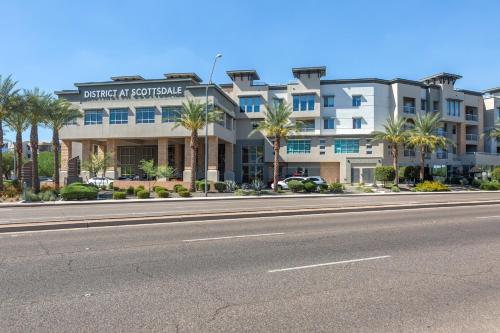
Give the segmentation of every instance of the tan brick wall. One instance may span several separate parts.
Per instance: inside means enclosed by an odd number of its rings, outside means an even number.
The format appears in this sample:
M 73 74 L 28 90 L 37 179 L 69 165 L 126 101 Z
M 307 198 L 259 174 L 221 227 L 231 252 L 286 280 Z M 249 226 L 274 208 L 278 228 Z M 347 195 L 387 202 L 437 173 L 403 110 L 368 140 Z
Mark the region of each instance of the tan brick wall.
M 234 145 L 230 143 L 226 143 L 225 146 L 225 171 L 234 171 Z
M 336 162 L 332 163 L 320 163 L 320 176 L 325 179 L 328 183 L 333 182 L 339 182 L 340 180 L 340 163 Z
M 213 136 L 209 136 L 209 142 L 208 140 L 209 145 L 208 154 L 208 169 L 216 170 L 218 167 L 218 137 Z
M 63 172 L 68 170 L 68 160 L 71 158 L 72 154 L 72 141 L 66 140 L 62 140 L 61 145 L 61 161 L 60 168 Z
M 113 186 L 122 189 L 126 189 L 131 186 L 136 187 L 142 185 L 147 189 L 149 185 L 149 182 L 145 181 L 141 181 L 121 180 L 114 180 L 113 182 Z M 173 190 L 173 188 L 176 184 L 180 184 L 187 188 L 189 188 L 189 182 L 177 181 L 168 181 L 160 180 L 155 182 L 151 181 L 151 186 L 161 186 L 166 188 L 170 190 Z
M 158 166 L 163 166 L 163 167 L 168 165 L 168 139 L 166 138 L 159 138 L 158 141 Z

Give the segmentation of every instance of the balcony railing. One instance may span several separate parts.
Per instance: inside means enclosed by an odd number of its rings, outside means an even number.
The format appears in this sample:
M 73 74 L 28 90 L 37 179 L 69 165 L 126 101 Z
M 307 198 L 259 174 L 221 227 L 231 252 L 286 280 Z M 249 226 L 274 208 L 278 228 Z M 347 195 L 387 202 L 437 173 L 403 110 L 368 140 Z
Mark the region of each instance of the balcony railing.
M 404 105 L 403 108 L 403 112 L 406 113 L 411 114 L 415 114 L 415 106 L 409 105 Z
M 477 141 L 478 139 L 478 135 L 476 134 L 466 134 L 466 141 Z
M 448 153 L 446 152 L 436 152 L 436 158 L 439 159 L 447 159 L 448 157 Z
M 315 127 L 303 127 L 299 130 L 302 132 L 313 132 L 315 131 Z
M 478 120 L 478 115 L 472 114 L 466 114 L 465 117 L 466 120 L 469 121 L 473 121 L 477 122 Z
M 443 129 L 437 129 L 436 131 L 436 135 L 444 137 L 446 137 L 448 133 Z

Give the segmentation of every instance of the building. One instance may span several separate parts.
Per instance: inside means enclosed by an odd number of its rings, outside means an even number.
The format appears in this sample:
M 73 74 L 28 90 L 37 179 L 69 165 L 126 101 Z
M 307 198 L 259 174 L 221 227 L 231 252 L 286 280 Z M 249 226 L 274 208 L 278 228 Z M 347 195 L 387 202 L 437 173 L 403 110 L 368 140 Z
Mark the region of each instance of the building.
M 23 160 L 31 160 L 32 156 L 30 142 L 28 141 L 23 141 L 22 144 Z M 38 151 L 39 153 L 44 152 L 52 152 L 53 148 L 52 143 L 48 142 L 40 142 L 38 146 Z M 4 145 L 5 147 L 5 151 L 15 151 L 15 142 L 9 142 Z
M 500 89 L 493 89 L 483 92 L 455 89 L 455 82 L 462 77 L 456 74 L 440 73 L 418 81 L 402 79 L 387 80 L 374 78 L 325 80 L 326 67 L 292 68 L 294 80 L 286 84 L 264 84 L 255 70 L 236 70 L 227 72 L 232 83 L 208 86 L 209 105 L 223 111 L 224 117 L 220 122 L 208 125 L 209 137 L 208 179 L 212 181 L 234 179 L 238 182 L 248 182 L 256 178 L 267 182 L 272 178 L 273 158 L 272 140 L 252 131 L 264 117 L 266 106 L 283 100 L 293 108 L 292 118 L 304 122 L 302 132 L 290 138 L 280 149 L 281 176 L 298 175 L 319 175 L 330 181 L 339 181 L 344 183 L 373 182 L 375 165 L 391 163 L 390 146 L 371 140 L 371 132 L 381 129 L 390 116 L 407 118 L 410 129 L 417 114 L 440 111 L 443 124 L 436 134 L 446 136 L 452 143 L 447 148 L 429 154 L 425 164 L 433 174 L 448 176 L 467 173 L 474 168 L 484 170 L 500 164 L 499 143 L 481 135 L 485 129 L 492 128 L 499 117 Z M 189 132 L 182 128 L 173 128 L 176 112 L 188 98 L 204 103 L 207 87 L 195 73 L 168 73 L 161 79 L 147 80 L 139 76 L 114 77 L 105 82 L 76 83 L 77 90 L 56 91 L 57 96 L 67 99 L 82 110 L 85 116 L 62 128 L 62 176 L 66 175 L 70 158 L 84 160 L 92 154 L 110 153 L 112 160 L 106 174 L 110 178 L 142 176 L 137 164 L 142 159 L 153 159 L 160 165 L 172 165 L 178 172 L 179 178 L 188 179 L 191 173 L 190 166 Z M 417 165 L 418 152 L 410 147 L 403 147 L 401 165 Z M 200 156 L 197 162 L 198 175 L 204 175 L 204 131 L 200 131 Z

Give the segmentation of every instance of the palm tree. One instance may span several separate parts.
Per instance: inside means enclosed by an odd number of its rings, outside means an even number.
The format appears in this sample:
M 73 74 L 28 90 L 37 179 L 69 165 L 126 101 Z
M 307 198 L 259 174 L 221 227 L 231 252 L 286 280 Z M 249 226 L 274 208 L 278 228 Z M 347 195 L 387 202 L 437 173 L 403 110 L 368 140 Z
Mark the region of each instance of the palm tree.
M 445 148 L 449 141 L 445 137 L 436 135 L 436 131 L 440 126 L 441 116 L 439 113 L 433 114 L 430 113 L 423 116 L 417 115 L 414 129 L 410 131 L 410 135 L 408 141 L 412 146 L 419 147 L 420 155 L 420 180 L 424 181 L 425 153 L 434 151 L 437 148 Z
M 183 127 L 191 132 L 190 141 L 191 154 L 190 163 L 191 170 L 190 185 L 190 191 L 195 192 L 196 170 L 196 162 L 198 158 L 198 131 L 202 129 L 207 125 L 205 121 L 205 105 L 193 100 L 188 100 L 187 102 L 183 102 L 182 107 L 175 121 L 174 128 Z M 212 123 L 219 119 L 222 114 L 220 110 L 215 109 L 208 112 L 208 123 Z M 204 139 L 208 141 L 208 138 Z
M 485 133 L 486 134 L 491 138 L 496 139 L 500 139 L 500 122 L 496 122 L 494 128 L 486 130 Z
M 391 117 L 386 120 L 386 124 L 384 126 L 384 131 L 376 131 L 372 133 L 375 140 L 379 141 L 383 141 L 391 145 L 392 154 L 393 160 L 393 167 L 395 171 L 395 177 L 394 182 L 397 186 L 399 184 L 398 165 L 399 149 L 399 145 L 407 143 L 408 137 L 408 133 L 405 127 L 407 119 L 403 118 L 399 118 L 395 119 Z
M 3 178 L 3 161 L 2 150 L 4 142 L 3 139 L 3 118 L 7 115 L 8 111 L 8 107 L 9 101 L 11 96 L 17 94 L 17 90 L 13 90 L 17 82 L 12 79 L 10 75 L 3 79 L 0 74 L 0 191 L 3 191 L 4 187 Z
M 16 134 L 16 140 L 15 145 L 17 165 L 16 174 L 16 178 L 21 181 L 22 175 L 23 146 L 22 141 L 22 133 L 27 129 L 29 125 L 28 118 L 27 105 L 25 96 L 21 95 L 15 95 L 10 98 L 9 104 L 9 112 L 5 118 L 5 120 L 8 125 Z
M 26 91 L 25 94 L 27 99 L 29 123 L 30 123 L 30 144 L 32 156 L 32 188 L 33 192 L 38 193 L 40 190 L 40 183 L 38 175 L 38 126 L 44 122 L 50 108 L 51 100 L 51 96 L 35 87 L 33 90 Z
M 282 140 L 286 141 L 290 135 L 292 135 L 297 132 L 302 128 L 302 122 L 296 121 L 294 124 L 291 120 L 291 116 L 293 112 L 290 106 L 281 101 L 278 104 L 268 105 L 264 120 L 248 135 L 250 136 L 257 132 L 261 132 L 268 137 L 274 137 L 274 172 L 273 176 L 274 190 L 276 192 L 278 191 L 279 169 L 279 152 Z
M 54 173 L 53 177 L 55 190 L 58 190 L 60 186 L 60 176 L 59 139 L 59 133 L 62 127 L 67 123 L 82 116 L 81 112 L 65 99 L 51 99 L 49 109 L 45 119 L 45 124 L 52 129 L 52 141 L 54 157 Z

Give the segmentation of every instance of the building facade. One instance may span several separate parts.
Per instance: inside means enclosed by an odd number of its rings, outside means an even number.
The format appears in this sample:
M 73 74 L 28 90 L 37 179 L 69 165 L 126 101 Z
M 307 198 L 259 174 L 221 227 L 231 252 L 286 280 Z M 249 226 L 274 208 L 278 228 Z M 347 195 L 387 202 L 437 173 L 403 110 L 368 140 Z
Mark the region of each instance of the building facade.
M 325 78 L 326 67 L 292 68 L 293 81 L 286 84 L 264 84 L 255 70 L 236 70 L 227 72 L 232 83 L 204 85 L 195 73 L 168 73 L 163 79 L 146 80 L 139 76 L 113 77 L 111 81 L 101 82 L 76 83 L 77 90 L 66 90 L 55 92 L 59 97 L 65 98 L 82 110 L 83 117 L 65 126 L 61 132 L 62 170 L 63 178 L 68 170 L 68 160 L 76 158 L 86 160 L 92 154 L 110 153 L 111 162 L 105 175 L 112 178 L 143 177 L 138 167 L 141 159 L 154 159 L 158 165 L 169 165 L 175 168 L 178 178 L 188 179 L 190 175 L 190 133 L 181 127 L 174 128 L 175 118 L 184 101 L 191 99 L 204 103 L 207 90 L 210 107 L 221 109 L 224 115 L 219 122 L 209 125 L 208 179 L 213 181 L 233 179 L 243 184 L 258 178 L 267 183 L 272 178 L 273 158 L 273 139 L 252 131 L 264 119 L 267 106 L 284 101 L 293 110 L 292 121 L 300 120 L 303 124 L 301 132 L 293 135 L 280 149 L 280 173 L 282 177 L 294 175 L 318 175 L 328 180 L 346 183 L 372 183 L 374 179 L 374 168 L 378 165 L 391 163 L 390 147 L 371 138 L 371 132 L 381 130 L 388 117 L 405 117 L 410 129 L 417 114 L 439 112 L 442 116 L 442 125 L 436 134 L 446 136 L 451 143 L 446 149 L 439 149 L 428 156 L 425 164 L 433 174 L 448 176 L 467 173 L 473 169 L 486 169 L 500 164 L 500 143 L 483 136 L 485 129 L 492 128 L 500 115 L 500 89 L 492 89 L 484 93 L 454 88 L 459 75 L 442 73 L 417 81 L 402 79 L 386 80 L 373 78 L 329 80 Z M 418 151 L 409 147 L 402 147 L 401 165 L 418 165 Z M 200 152 L 197 164 L 197 175 L 204 177 L 204 131 L 200 131 Z M 89 177 L 82 171 L 82 178 Z

